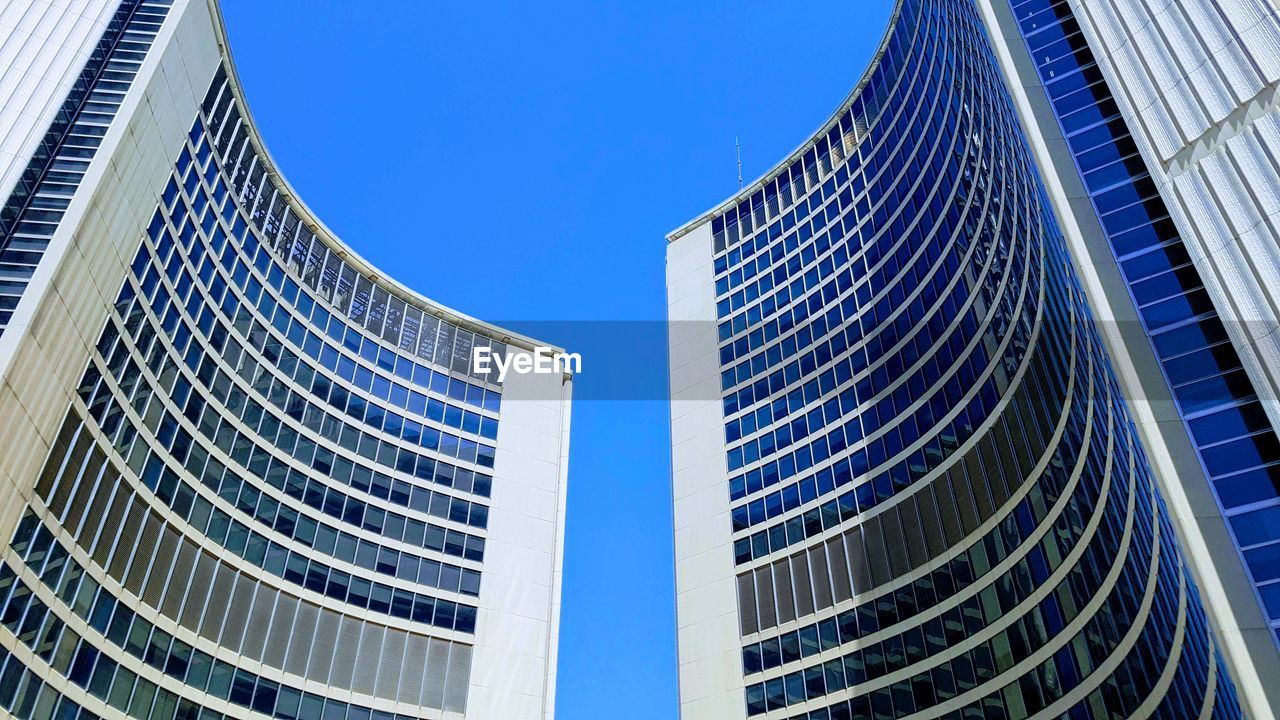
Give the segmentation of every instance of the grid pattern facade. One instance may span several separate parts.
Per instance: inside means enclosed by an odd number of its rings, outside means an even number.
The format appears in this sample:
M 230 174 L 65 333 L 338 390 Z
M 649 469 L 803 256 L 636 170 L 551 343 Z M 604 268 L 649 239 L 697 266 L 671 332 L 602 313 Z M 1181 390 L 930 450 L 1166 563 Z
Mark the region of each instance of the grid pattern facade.
M 1234 689 L 1222 666 L 1197 593 L 1073 270 L 978 17 L 966 0 L 903 0 L 879 59 L 847 106 L 787 163 L 703 221 L 711 225 L 729 503 L 746 715 L 813 720 L 907 717 L 986 718 L 1240 717 Z
M 1029 0 L 1010 4 L 1081 176 L 1202 464 L 1258 592 L 1273 631 L 1280 640 L 1280 442 L 1188 250 L 1145 163 L 1068 1 Z
M 225 67 L 219 65 L 165 181 L 155 188 L 146 232 L 129 246 L 132 258 L 47 457 L 0 563 L 0 707 L 17 717 L 187 719 L 242 717 L 341 720 L 459 717 L 467 710 L 482 615 L 509 602 L 510 570 L 502 576 L 503 597 L 480 602 L 488 545 L 503 389 L 495 376 L 471 372 L 472 347 L 484 345 L 503 355 L 507 345 L 378 277 L 320 229 L 273 173 Z M 50 130 L 50 165 L 6 227 L 52 235 L 60 216 L 30 213 L 68 167 L 59 154 L 79 147 L 79 179 L 97 147 L 75 139 L 102 134 L 113 114 L 81 115 Z M 105 78 L 116 108 L 130 87 L 114 64 L 125 47 L 134 73 L 147 56 L 133 25 L 112 25 L 90 64 L 83 77 Z M 154 37 L 168 2 L 123 2 L 117 18 L 138 19 Z M 69 105 L 104 114 L 96 88 L 76 87 Z M 502 678 L 481 678 L 500 693 Z

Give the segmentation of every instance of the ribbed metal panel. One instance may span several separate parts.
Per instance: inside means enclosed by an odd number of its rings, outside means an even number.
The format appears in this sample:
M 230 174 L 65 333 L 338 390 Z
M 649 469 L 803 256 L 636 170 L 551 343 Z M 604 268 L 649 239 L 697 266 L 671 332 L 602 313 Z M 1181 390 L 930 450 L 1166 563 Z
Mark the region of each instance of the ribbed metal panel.
M 468 684 L 470 675 L 472 658 L 472 650 L 468 646 L 454 644 L 450 654 L 443 706 L 446 711 L 462 713 L 466 710 Z
M 166 616 L 179 619 L 183 600 L 188 592 L 198 551 L 188 544 L 182 544 L 177 553 L 172 572 L 172 580 L 165 588 L 164 596 L 159 608 Z
M 405 636 L 393 633 L 387 633 L 383 641 L 383 645 L 377 652 L 377 678 L 373 694 L 379 697 L 396 697 L 400 680 L 402 668 L 410 674 L 416 673 L 416 668 L 408 668 L 404 665 L 405 655 Z M 446 693 L 446 705 L 449 698 Z
M 164 591 L 168 584 L 170 573 L 173 567 L 176 554 L 181 545 L 177 540 L 177 534 L 165 528 L 160 534 L 150 570 L 143 585 L 142 600 L 152 607 L 159 607 Z
M 401 678 L 398 690 L 397 699 L 401 702 L 417 705 L 421 703 L 422 682 L 427 660 L 429 640 L 425 637 L 416 635 L 409 635 L 406 641 Z
M 321 682 L 328 682 L 337 647 L 339 625 L 337 616 L 326 612 L 321 612 L 311 647 L 310 658 L 306 675 Z
M 255 589 L 244 637 L 241 647 L 241 653 L 246 656 L 258 660 L 262 659 L 270 628 L 277 598 L 280 594 L 263 585 L 253 583 Z
M 352 682 L 352 687 L 355 691 L 372 695 L 375 689 L 379 672 L 379 665 L 383 660 L 382 653 L 383 641 L 385 632 L 383 628 L 372 624 L 366 624 L 362 629 L 357 625 L 355 638 L 349 647 L 358 648 L 354 653 L 348 652 L 355 662 L 355 673 Z
M 367 693 L 372 684 L 371 680 L 362 684 L 359 680 L 362 672 L 370 676 L 377 671 L 360 667 L 370 659 L 360 654 L 368 651 L 363 649 L 362 623 L 355 619 L 343 617 L 339 622 L 338 637 L 338 647 L 343 650 L 334 659 L 329 681 L 334 685 L 342 687 L 349 687 L 358 692 Z
M 223 563 L 216 563 L 213 575 L 213 581 L 211 585 L 205 586 L 210 588 L 209 595 L 199 627 L 200 634 L 209 638 L 217 638 L 220 634 L 226 611 L 227 603 L 235 584 L 235 573 Z
M 286 671 L 298 676 L 306 676 L 308 660 L 311 654 L 311 643 L 294 641 L 288 644 L 288 654 L 284 666 Z M 293 635 L 297 638 L 314 638 L 319 609 L 311 603 L 303 602 L 298 607 L 297 615 L 293 629 Z
M 449 656 L 449 644 L 432 638 L 429 645 L 427 663 L 425 669 L 423 685 L 422 704 L 432 707 L 439 707 L 443 704 Z
M 118 4 L 118 0 L 79 0 L 75 2 L 53 2 L 49 0 L 10 0 L 0 6 L 0 201 L 7 196 L 39 141 L 46 131 Z
M 204 593 L 188 593 L 183 604 L 180 622 L 185 626 L 198 629 L 208 595 Z M 194 572 L 192 576 L 191 587 L 198 588 L 210 588 L 217 565 L 216 561 L 205 553 L 198 553 Z
M 297 600 L 287 595 L 281 595 L 276 604 L 275 609 L 262 658 L 262 663 L 275 668 L 283 668 L 297 610 L 299 604 Z

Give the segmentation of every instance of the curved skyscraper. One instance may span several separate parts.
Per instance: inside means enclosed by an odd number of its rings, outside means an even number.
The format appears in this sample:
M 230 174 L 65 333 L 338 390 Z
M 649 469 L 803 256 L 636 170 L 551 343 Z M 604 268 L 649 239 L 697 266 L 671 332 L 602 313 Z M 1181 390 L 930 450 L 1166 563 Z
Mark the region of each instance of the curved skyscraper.
M 281 177 L 246 110 L 216 3 L 202 0 L 89 0 L 72 4 L 20 0 L 0 7 L 0 91 L 3 99 L 0 243 L 0 709 L 19 718 L 278 718 L 282 720 L 527 719 L 552 717 L 571 378 L 565 373 L 495 375 L 475 370 L 474 347 L 504 354 L 535 351 L 535 342 L 444 308 L 385 277 L 325 228 Z
M 684 718 L 949 718 L 1242 718 L 1234 673 L 1208 613 L 1182 536 L 1190 530 L 1167 508 L 1163 486 L 1180 478 L 1157 475 L 1131 408 L 1135 392 L 1119 375 L 1098 320 L 1014 102 L 979 8 L 969 0 L 901 0 L 879 53 L 851 96 L 813 136 L 759 180 L 669 236 L 668 263 L 677 600 L 681 702 Z M 1019 20 L 1064 3 L 1014 3 Z

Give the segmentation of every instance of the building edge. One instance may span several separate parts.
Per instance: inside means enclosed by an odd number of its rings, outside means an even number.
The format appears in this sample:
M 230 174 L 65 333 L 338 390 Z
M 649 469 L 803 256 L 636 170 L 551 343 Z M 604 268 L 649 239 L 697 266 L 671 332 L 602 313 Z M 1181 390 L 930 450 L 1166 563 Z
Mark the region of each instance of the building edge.
M 1253 586 L 1221 512 L 1213 490 L 1196 453 L 1098 219 L 1091 205 L 1056 119 L 1006 0 L 974 0 L 986 24 L 991 44 L 1023 126 L 1023 130 L 1089 302 L 1099 320 L 1101 334 L 1121 384 L 1186 556 L 1204 597 L 1205 606 L 1248 717 L 1271 720 L 1280 706 L 1280 686 L 1266 679 L 1280 677 L 1280 656 Z M 1170 211 L 1178 215 L 1178 203 L 1170 202 Z

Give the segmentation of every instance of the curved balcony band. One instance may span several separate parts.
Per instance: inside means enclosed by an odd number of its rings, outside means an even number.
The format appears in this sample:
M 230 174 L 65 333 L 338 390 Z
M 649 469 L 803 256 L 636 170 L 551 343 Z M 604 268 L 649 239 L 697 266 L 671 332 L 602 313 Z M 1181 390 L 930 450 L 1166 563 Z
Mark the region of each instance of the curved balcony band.
M 785 162 L 708 214 L 672 234 L 673 242 L 708 224 L 710 231 L 726 469 L 746 715 L 773 718 L 990 718 L 1241 717 L 1239 705 L 1181 550 L 977 13 L 968 0 L 901 0 L 877 59 L 842 108 Z

